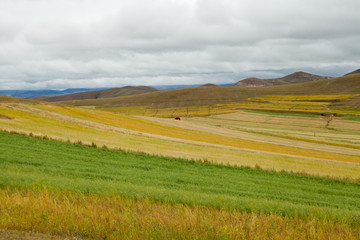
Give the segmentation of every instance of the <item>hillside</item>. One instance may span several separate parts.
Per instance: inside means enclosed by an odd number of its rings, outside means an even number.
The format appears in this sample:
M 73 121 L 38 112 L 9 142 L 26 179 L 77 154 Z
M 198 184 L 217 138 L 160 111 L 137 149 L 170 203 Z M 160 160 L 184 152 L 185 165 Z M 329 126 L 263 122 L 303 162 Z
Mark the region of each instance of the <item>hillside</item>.
M 268 86 L 268 82 L 267 84 L 266 80 L 257 78 L 248 78 L 237 82 L 231 86 L 244 87 L 261 87 Z
M 346 74 L 344 76 L 350 75 L 353 74 L 360 74 L 360 69 L 358 69 L 354 71 Z
M 351 75 L 340 77 L 302 83 L 257 88 L 239 87 L 208 87 L 181 89 L 160 91 L 132 96 L 125 96 L 113 98 L 62 102 L 65 104 L 77 106 L 95 106 L 101 108 L 106 108 L 130 106 L 140 106 L 145 105 L 155 107 L 173 107 L 194 106 L 243 101 L 251 97 L 256 97 L 268 95 L 305 95 L 328 94 L 356 94 L 360 93 L 360 74 L 351 74 Z
M 124 86 L 126 87 L 118 88 L 114 88 L 102 90 L 83 92 L 68 94 L 59 96 L 43 98 L 40 100 L 51 102 L 62 101 L 77 100 L 88 99 L 109 98 L 117 97 L 122 96 L 126 96 L 139 94 L 158 91 L 157 90 L 157 89 L 151 87 L 145 86 Z
M 329 77 L 320 76 L 300 71 L 301 72 L 296 72 L 281 78 L 269 79 L 249 78 L 242 80 L 238 81 L 237 83 L 233 84 L 233 86 L 244 87 L 261 87 L 272 86 L 288 84 L 300 83 L 319 80 L 324 79 L 328 79 Z
M 37 101 L 29 99 L 25 99 L 21 98 L 13 97 L 2 95 L 0 95 L 0 103 L 4 102 L 9 103 L 36 103 Z
M 217 85 L 210 83 L 205 84 L 198 87 L 217 87 Z

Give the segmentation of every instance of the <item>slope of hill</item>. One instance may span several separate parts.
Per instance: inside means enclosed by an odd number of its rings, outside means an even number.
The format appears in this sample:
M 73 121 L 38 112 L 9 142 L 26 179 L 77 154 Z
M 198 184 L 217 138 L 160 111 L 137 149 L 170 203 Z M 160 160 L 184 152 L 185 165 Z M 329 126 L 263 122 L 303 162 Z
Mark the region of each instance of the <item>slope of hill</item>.
M 301 72 L 296 72 L 281 78 L 269 79 L 248 78 L 246 79 L 242 80 L 232 85 L 234 86 L 247 87 L 259 87 L 272 86 L 288 84 L 300 83 L 319 80 L 324 79 L 328 79 L 329 77 L 320 76 L 300 71 Z
M 106 108 L 130 106 L 140 106 L 145 105 L 155 107 L 173 107 L 194 106 L 233 102 L 243 101 L 251 97 L 255 97 L 269 95 L 305 95 L 328 94 L 356 94 L 360 93 L 360 74 L 353 74 L 346 76 L 295 84 L 289 84 L 276 86 L 256 88 L 240 87 L 210 87 L 194 88 L 160 91 L 132 96 L 125 96 L 113 98 L 69 101 L 63 103 L 76 106 L 95 106 L 101 108 Z
M 210 83 L 205 84 L 198 87 L 217 87 L 217 85 Z
M 345 76 L 353 74 L 359 74 L 360 73 L 360 69 L 358 69 L 354 71 L 346 74 L 343 76 Z
M 36 103 L 37 101 L 29 99 L 25 99 L 21 98 L 13 97 L 2 95 L 0 95 L 0 103 L 4 102 L 9 103 Z
M 76 93 L 59 96 L 53 97 L 44 98 L 41 100 L 50 102 L 76 100 L 87 99 L 110 98 L 122 96 L 126 96 L 139 94 L 158 91 L 157 90 L 157 89 L 151 87 L 143 86 L 124 86 L 126 87 L 118 88 L 114 88 L 102 90 Z
M 231 86 L 244 87 L 260 87 L 267 86 L 268 82 L 267 84 L 266 80 L 257 78 L 248 78 L 237 82 Z

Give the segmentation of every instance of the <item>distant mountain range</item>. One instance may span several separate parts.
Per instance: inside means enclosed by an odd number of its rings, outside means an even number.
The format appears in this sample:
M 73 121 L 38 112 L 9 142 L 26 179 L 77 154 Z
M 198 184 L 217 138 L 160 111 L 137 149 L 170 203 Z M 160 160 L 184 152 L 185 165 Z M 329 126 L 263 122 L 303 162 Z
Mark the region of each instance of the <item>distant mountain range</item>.
M 127 96 L 148 93 L 157 91 L 161 92 L 164 90 L 172 90 L 190 88 L 205 87 L 209 88 L 217 86 L 253 87 L 266 87 L 310 82 L 325 79 L 330 79 L 331 77 L 316 75 L 300 71 L 280 78 L 269 79 L 251 78 L 244 79 L 232 84 L 221 84 L 217 85 L 210 83 L 202 85 L 201 84 L 185 85 L 168 85 L 146 86 L 129 86 L 118 88 L 73 88 L 62 90 L 7 90 L 0 90 L 0 95 L 4 95 L 23 98 L 34 98 L 38 100 L 53 101 L 63 101 L 80 100 L 104 98 L 109 98 Z M 360 69 L 359 69 L 344 75 L 345 76 L 360 73 Z
M 129 87 L 109 89 L 87 93 L 65 95 L 58 99 L 50 98 L 53 101 L 63 101 L 64 104 L 76 106 L 93 106 L 99 108 L 111 108 L 133 106 L 170 107 L 179 107 L 208 105 L 243 101 L 249 98 L 268 95 L 302 95 L 335 94 L 360 94 L 360 74 L 358 70 L 341 77 L 335 78 L 322 77 L 326 79 L 301 82 L 302 83 L 283 84 L 265 87 L 238 87 L 234 86 L 224 87 L 215 86 L 211 84 L 207 84 L 197 87 L 168 90 L 157 90 L 153 88 L 144 86 L 140 87 Z M 336 104 L 354 108 L 360 108 L 360 95 L 346 102 L 342 101 Z M 278 79 L 288 82 L 292 81 L 288 76 L 294 76 L 296 77 L 310 74 L 296 73 Z M 25 99 L 14 98 L 14 101 L 20 101 Z M 0 96 L 0 102 L 1 98 L 8 99 L 5 96 Z M 83 97 L 87 94 L 91 99 Z M 78 99 L 79 95 L 83 98 Z M 300 81 L 295 79 L 294 81 Z
M 101 90 L 94 91 L 90 91 L 68 94 L 59 96 L 51 97 L 42 97 L 37 99 L 50 102 L 60 101 L 81 100 L 88 99 L 111 98 L 113 97 L 126 96 L 139 94 L 152 92 L 159 91 L 156 89 L 151 87 L 145 86 L 124 86 L 126 87 L 118 88 L 113 88 Z
M 116 98 L 106 98 L 68 101 L 62 103 L 75 106 L 94 106 L 98 108 L 112 108 L 134 106 L 148 106 L 161 108 L 209 105 L 215 104 L 235 102 L 240 102 L 252 97 L 256 97 L 268 95 L 295 95 L 352 94 L 360 94 L 360 74 L 353 74 L 337 78 L 332 78 L 306 82 L 265 87 L 236 87 L 232 86 L 226 87 L 206 87 L 186 88 L 153 92 L 135 95 L 115 97 Z M 360 104 L 359 99 L 352 104 L 357 106 Z
M 36 90 L 0 90 L 0 95 L 4 95 L 9 96 L 23 98 L 34 98 L 43 99 L 46 97 L 51 97 L 63 95 L 68 94 L 84 92 L 102 90 L 109 89 L 111 88 L 69 88 L 71 89 L 59 90 L 48 89 Z M 200 84 L 195 84 L 191 85 L 164 85 L 148 86 L 159 90 L 168 90 L 184 88 L 189 88 L 198 87 L 202 85 Z M 230 84 L 221 84 L 218 86 L 228 86 L 232 84 Z
M 0 90 L 0 95 L 5 95 L 14 97 L 27 98 L 32 98 L 40 96 L 55 96 L 79 92 L 91 91 L 105 89 L 103 88 L 69 88 L 71 89 L 59 90 L 44 89 L 42 90 Z
M 324 79 L 328 79 L 331 77 L 321 76 L 299 71 L 301 72 L 296 72 L 286 76 L 280 78 L 270 79 L 249 78 L 241 80 L 231 86 L 246 87 L 262 87 L 273 86 L 289 84 L 300 83 Z

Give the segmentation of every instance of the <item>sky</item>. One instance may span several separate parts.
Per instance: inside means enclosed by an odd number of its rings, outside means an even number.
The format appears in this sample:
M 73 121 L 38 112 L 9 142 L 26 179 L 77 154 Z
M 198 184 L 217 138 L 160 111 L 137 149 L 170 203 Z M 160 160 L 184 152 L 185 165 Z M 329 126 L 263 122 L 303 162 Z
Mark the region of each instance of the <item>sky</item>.
M 360 68 L 360 0 L 354 0 L 197 0 L 9 0 L 0 0 L 0 89 L 49 89 L 119 87 L 127 85 L 163 85 L 217 83 L 232 83 L 248 77 L 272 78 L 286 75 L 296 71 L 304 71 L 316 74 L 336 77 Z

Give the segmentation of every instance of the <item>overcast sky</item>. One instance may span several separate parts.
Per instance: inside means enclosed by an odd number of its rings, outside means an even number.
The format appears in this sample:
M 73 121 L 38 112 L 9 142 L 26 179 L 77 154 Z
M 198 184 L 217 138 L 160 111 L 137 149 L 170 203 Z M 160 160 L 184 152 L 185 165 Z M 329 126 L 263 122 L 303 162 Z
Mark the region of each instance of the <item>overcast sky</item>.
M 276 77 L 300 70 L 322 75 L 339 76 L 356 69 L 360 68 L 360 0 L 166 0 L 0 0 L 0 89 L 59 89 L 81 87 L 117 87 L 127 85 L 161 85 L 207 83 L 231 83 L 247 77 Z

